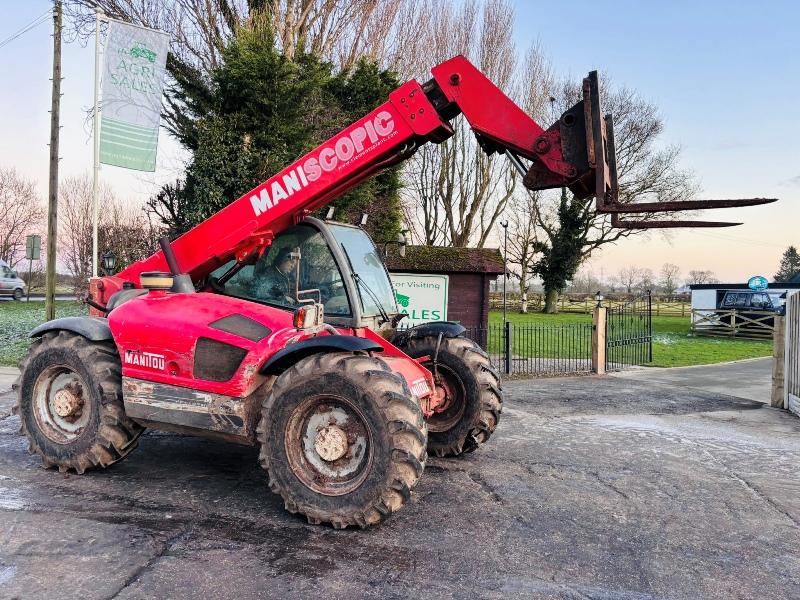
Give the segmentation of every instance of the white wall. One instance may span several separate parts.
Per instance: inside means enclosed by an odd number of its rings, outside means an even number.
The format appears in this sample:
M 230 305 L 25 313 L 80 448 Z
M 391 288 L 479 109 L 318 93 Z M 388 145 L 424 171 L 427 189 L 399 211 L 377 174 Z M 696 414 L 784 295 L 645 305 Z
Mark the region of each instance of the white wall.
M 691 306 L 692 310 L 712 310 L 716 309 L 717 289 L 696 289 L 691 291 Z

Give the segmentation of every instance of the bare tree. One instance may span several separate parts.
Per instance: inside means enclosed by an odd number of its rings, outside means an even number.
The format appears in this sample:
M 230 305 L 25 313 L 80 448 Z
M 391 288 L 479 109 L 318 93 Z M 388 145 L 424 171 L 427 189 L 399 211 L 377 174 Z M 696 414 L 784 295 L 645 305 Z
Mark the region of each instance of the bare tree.
M 604 284 L 598 276 L 590 269 L 582 268 L 569 283 L 568 291 L 572 293 L 589 294 L 593 294 L 604 289 Z
M 0 167 L 0 259 L 4 260 L 12 269 L 24 256 L 26 236 L 39 231 L 45 212 L 36 193 L 35 184 L 31 181 L 27 180 L 14 169 Z
M 521 312 L 526 313 L 528 309 L 528 292 L 534 275 L 532 270 L 537 252 L 536 248 L 540 231 L 537 226 L 541 192 L 528 192 L 516 190 L 507 204 L 505 213 L 508 217 L 509 225 L 509 263 L 519 265 L 520 290 L 522 299 Z M 530 46 L 524 60 L 520 75 L 518 89 L 519 102 L 526 112 L 539 122 L 543 121 L 550 107 L 550 101 L 554 80 L 552 67 L 537 40 Z
M 648 270 L 635 265 L 634 264 L 621 268 L 617 276 L 617 281 L 627 294 L 631 294 L 642 287 L 644 281 L 648 279 Z M 652 278 L 652 272 L 649 273 L 649 278 Z
M 405 211 L 411 218 L 410 226 L 417 239 L 428 244 L 443 244 L 461 247 L 473 244 L 482 248 L 515 190 L 516 176 L 501 156 L 488 157 L 479 147 L 466 120 L 459 116 L 452 123 L 455 135 L 439 146 L 425 146 L 420 149 L 406 172 L 406 203 L 419 208 Z M 475 0 L 470 0 L 455 8 L 449 3 L 437 3 L 435 12 L 429 12 L 431 24 L 426 41 L 430 48 L 429 62 L 436 63 L 457 54 L 468 56 L 499 88 L 509 89 L 513 85 L 517 59 L 512 34 L 515 12 L 507 0 L 488 0 L 481 8 Z
M 693 285 L 697 284 L 716 283 L 719 282 L 714 272 L 710 270 L 690 270 L 688 273 L 688 283 Z
M 88 175 L 77 177 L 67 177 L 59 184 L 59 257 L 75 280 L 75 291 L 78 296 L 86 290 L 92 267 L 92 182 Z M 151 224 L 141 209 L 126 207 L 116 198 L 110 186 L 101 183 L 99 198 L 101 209 L 98 224 L 98 247 L 100 253 L 111 249 L 116 256 L 118 268 L 122 268 L 135 261 L 146 257 L 155 251 L 158 232 Z
M 506 258 L 509 264 L 518 265 L 519 269 L 518 273 L 521 298 L 521 313 L 528 313 L 528 295 L 533 275 L 532 270 L 536 254 L 537 232 L 534 215 L 538 208 L 538 194 L 518 194 L 512 197 L 507 211 L 508 219 L 508 254 Z
M 680 274 L 680 267 L 671 263 L 664 263 L 661 268 L 660 273 L 660 286 L 663 292 L 669 295 L 674 294 L 678 286 L 678 282 Z
M 641 293 L 648 293 L 652 291 L 655 286 L 655 280 L 654 275 L 652 270 L 648 268 L 643 268 L 642 270 L 640 279 L 636 288 L 636 292 Z
M 70 0 L 65 9 L 73 34 L 86 37 L 93 29 L 95 5 L 110 16 L 170 32 L 172 39 L 172 60 L 168 67 L 172 73 L 189 67 L 205 74 L 220 64 L 222 51 L 239 28 L 269 27 L 274 36 L 276 44 L 290 60 L 301 50 L 314 53 L 330 61 L 339 69 L 350 69 L 360 57 L 366 57 L 394 70 L 402 77 L 412 77 L 420 71 L 426 61 L 425 45 L 414 43 L 428 24 L 429 3 L 421 0 Z M 451 3 L 445 0 L 436 0 L 432 4 Z

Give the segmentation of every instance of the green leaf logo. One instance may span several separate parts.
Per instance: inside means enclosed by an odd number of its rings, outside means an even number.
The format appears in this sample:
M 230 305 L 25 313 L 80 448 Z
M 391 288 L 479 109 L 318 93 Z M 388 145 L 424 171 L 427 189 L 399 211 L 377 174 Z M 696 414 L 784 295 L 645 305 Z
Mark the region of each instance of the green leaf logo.
M 143 58 L 147 60 L 152 63 L 154 63 L 157 57 L 156 53 L 151 50 L 142 44 L 138 43 L 131 48 L 129 52 L 132 57 L 137 58 Z

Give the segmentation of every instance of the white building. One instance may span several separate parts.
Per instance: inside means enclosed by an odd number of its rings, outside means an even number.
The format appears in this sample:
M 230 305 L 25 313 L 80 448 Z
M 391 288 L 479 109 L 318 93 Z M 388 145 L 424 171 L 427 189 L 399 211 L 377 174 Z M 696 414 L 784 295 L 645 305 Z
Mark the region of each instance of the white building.
M 751 291 L 746 283 L 730 284 L 716 283 L 714 284 L 697 284 L 689 286 L 691 290 L 691 310 L 715 310 L 719 307 L 727 291 Z M 774 306 L 783 306 L 788 296 L 800 291 L 800 281 L 795 278 L 796 282 L 788 283 L 770 283 L 768 289 L 764 290 L 770 297 Z

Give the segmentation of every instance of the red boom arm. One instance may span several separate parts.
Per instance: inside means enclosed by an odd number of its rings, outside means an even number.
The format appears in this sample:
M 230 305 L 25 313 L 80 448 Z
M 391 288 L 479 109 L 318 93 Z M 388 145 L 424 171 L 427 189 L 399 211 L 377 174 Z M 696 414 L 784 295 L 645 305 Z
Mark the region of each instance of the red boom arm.
M 439 143 L 453 134 L 449 121 L 463 113 L 484 151 L 506 153 L 524 177 L 524 185 L 532 190 L 568 186 L 580 198 L 596 195 L 599 212 L 636 212 L 635 207 L 618 203 L 611 118 L 602 119 L 596 72 L 584 80 L 584 101 L 575 105 L 546 131 L 461 55 L 432 68 L 433 79 L 422 85 L 415 81 L 407 82 L 391 93 L 387 102 L 174 241 L 172 247 L 180 270 L 198 281 L 232 258 L 242 260 L 269 245 L 274 236 L 299 221 L 314 210 L 337 198 L 366 178 L 411 156 L 420 144 L 430 142 Z M 92 280 L 90 288 L 94 301 L 102 304 L 126 282 L 138 287 L 141 272 L 168 270 L 164 254 L 160 251 L 145 260 L 137 262 L 115 276 Z M 532 161 L 527 171 L 519 157 Z M 658 203 L 649 203 L 648 210 L 659 211 Z M 660 210 L 678 210 L 666 205 Z M 682 226 L 689 222 L 670 222 Z M 763 202 L 741 201 L 751 204 Z

